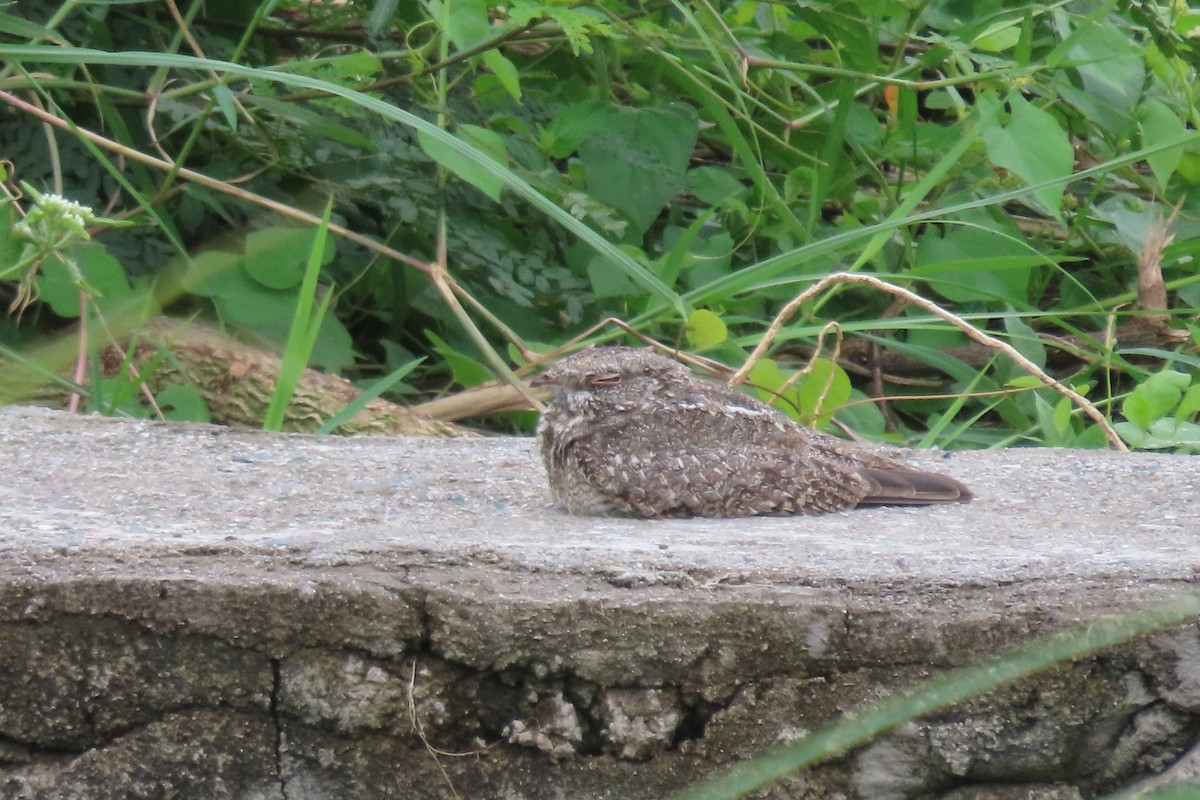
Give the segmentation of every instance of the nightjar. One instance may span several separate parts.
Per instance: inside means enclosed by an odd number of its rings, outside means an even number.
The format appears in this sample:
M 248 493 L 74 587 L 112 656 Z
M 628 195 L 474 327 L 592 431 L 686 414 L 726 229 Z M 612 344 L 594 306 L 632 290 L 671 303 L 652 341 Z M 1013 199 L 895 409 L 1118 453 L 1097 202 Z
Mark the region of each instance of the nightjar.
M 572 514 L 650 517 L 729 517 L 759 515 L 815 514 L 853 508 L 861 504 L 926 504 L 971 500 L 972 494 L 962 483 L 941 474 L 923 471 L 798 424 L 771 407 L 726 386 L 698 378 L 683 365 L 649 350 L 612 346 L 587 349 L 554 364 L 532 381 L 533 385 L 551 387 L 552 394 L 538 424 L 537 437 L 555 500 Z

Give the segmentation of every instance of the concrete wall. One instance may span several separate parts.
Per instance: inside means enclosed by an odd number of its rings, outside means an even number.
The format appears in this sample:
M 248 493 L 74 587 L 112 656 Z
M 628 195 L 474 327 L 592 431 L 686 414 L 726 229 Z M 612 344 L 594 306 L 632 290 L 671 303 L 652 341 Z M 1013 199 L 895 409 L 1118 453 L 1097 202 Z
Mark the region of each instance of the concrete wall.
M 660 798 L 892 693 L 1045 633 L 1193 595 L 1200 558 L 1200 475 L 1194 458 L 1032 450 L 915 459 L 968 481 L 979 497 L 969 506 L 867 509 L 820 518 L 666 521 L 576 519 L 548 508 L 541 469 L 529 440 L 321 439 L 74 417 L 42 410 L 0 411 L 0 456 L 7 467 L 0 511 L 0 798 L 25 798 Z M 1191 774 L 1200 719 L 1200 635 L 1192 619 L 946 708 L 779 783 L 760 796 L 784 798 L 1078 798 Z

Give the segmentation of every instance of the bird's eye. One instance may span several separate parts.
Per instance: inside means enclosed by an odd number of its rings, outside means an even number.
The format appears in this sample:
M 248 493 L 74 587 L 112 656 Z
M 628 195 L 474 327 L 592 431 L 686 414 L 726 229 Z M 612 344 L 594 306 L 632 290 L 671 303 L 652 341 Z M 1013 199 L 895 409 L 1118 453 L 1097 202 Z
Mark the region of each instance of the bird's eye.
M 621 378 L 620 374 L 616 372 L 608 372 L 589 375 L 587 380 L 588 384 L 595 386 L 602 385 L 612 385 L 618 383 Z

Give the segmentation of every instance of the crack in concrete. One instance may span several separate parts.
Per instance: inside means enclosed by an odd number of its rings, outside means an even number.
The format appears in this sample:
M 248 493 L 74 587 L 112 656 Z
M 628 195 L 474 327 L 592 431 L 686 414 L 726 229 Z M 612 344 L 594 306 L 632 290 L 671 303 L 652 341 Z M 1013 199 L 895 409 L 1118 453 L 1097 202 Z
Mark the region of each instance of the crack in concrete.
M 735 687 L 732 691 L 712 702 L 701 699 L 687 700 L 681 689 L 677 686 L 673 688 L 679 700 L 681 718 L 674 731 L 667 750 L 678 751 L 685 742 L 693 741 L 702 742 L 705 738 L 708 726 L 715 715 L 730 708 L 741 692 L 741 687 Z
M 418 606 L 418 623 L 419 637 L 414 655 L 428 655 L 438 658 L 442 658 L 433 651 L 432 641 L 433 631 L 433 616 L 429 609 L 429 595 L 426 591 L 420 594 Z M 443 659 L 450 663 L 448 659 Z
M 281 800 L 289 800 L 289 795 L 283 760 L 284 752 L 284 734 L 279 706 L 282 686 L 281 658 L 271 658 L 270 662 L 272 677 L 272 683 L 269 702 L 269 714 L 273 725 L 274 735 L 273 751 L 274 765 L 278 780 Z

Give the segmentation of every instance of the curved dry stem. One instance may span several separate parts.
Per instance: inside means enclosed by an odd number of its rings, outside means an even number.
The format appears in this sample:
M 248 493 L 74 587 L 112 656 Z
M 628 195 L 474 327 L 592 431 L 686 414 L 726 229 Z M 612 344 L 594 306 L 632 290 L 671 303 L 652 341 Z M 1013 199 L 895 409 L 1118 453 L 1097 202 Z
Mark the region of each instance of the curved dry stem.
M 445 277 L 449 287 L 457 297 L 466 302 L 474 311 L 494 328 L 508 341 L 515 346 L 525 360 L 531 360 L 535 354 L 526 345 L 521 337 L 482 303 L 472 295 L 460 284 L 454 281 L 448 273 Z
M 836 364 L 840 354 L 843 337 L 840 325 L 835 321 L 830 321 L 819 331 L 817 344 L 809 361 L 802 369 L 797 371 L 787 379 L 777 392 L 781 394 L 802 378 L 811 372 L 816 362 L 820 358 L 824 348 L 824 341 L 827 334 L 832 329 L 835 334 L 833 350 L 830 360 Z M 819 412 L 832 386 L 833 378 L 835 373 L 831 370 L 814 405 L 814 413 L 811 419 L 815 419 L 821 416 Z
M 761 360 L 777 338 L 782 328 L 805 303 L 828 288 L 844 284 L 861 284 L 903 299 L 944 320 L 962 331 L 974 341 L 984 346 L 998 350 L 1049 387 L 1067 397 L 1101 428 L 1112 448 L 1125 453 L 1129 450 L 1109 422 L 1093 403 L 1074 390 L 1053 378 L 1009 344 L 979 330 L 958 316 L 914 292 L 869 275 L 840 272 L 828 275 L 795 297 L 778 313 L 750 356 L 729 381 L 729 385 L 735 387 L 744 382 L 756 363 Z
M 317 226 L 321 217 L 278 202 L 183 167 L 177 167 L 168 161 L 151 156 L 106 138 L 89 130 L 77 127 L 24 101 L 8 92 L 0 90 L 0 99 L 62 130 L 85 138 L 102 148 L 169 173 L 176 170 L 178 175 L 212 190 L 272 211 L 286 217 Z M 429 275 L 431 268 L 429 264 L 335 223 L 330 223 L 327 230 L 344 238 L 362 245 L 372 251 L 393 259 Z
M 417 662 L 414 657 L 411 666 L 411 670 L 407 690 L 408 710 L 411 728 L 415 732 L 440 772 L 454 800 L 461 800 L 461 796 L 457 791 L 449 774 L 440 761 L 439 755 L 460 755 L 442 751 L 436 748 L 429 742 L 416 707 L 415 690 L 415 683 L 417 667 Z
M 607 317 L 568 340 L 561 345 L 545 353 L 537 354 L 532 352 L 529 367 L 537 367 L 554 360 L 562 354 L 571 351 L 574 347 L 605 327 L 612 326 L 617 328 L 629 335 L 639 339 L 648 345 L 655 347 L 669 354 L 674 354 L 678 351 L 663 344 L 634 329 L 621 319 L 614 317 Z
M 453 287 L 457 286 L 449 276 L 447 265 L 446 228 L 446 216 L 442 212 L 439 216 L 439 225 L 437 243 L 437 261 L 431 265 L 430 278 L 451 311 L 492 367 L 507 384 L 511 386 L 525 398 L 533 408 L 540 413 L 543 408 L 542 403 L 532 395 L 528 387 L 513 371 L 487 340 L 458 300 Z

